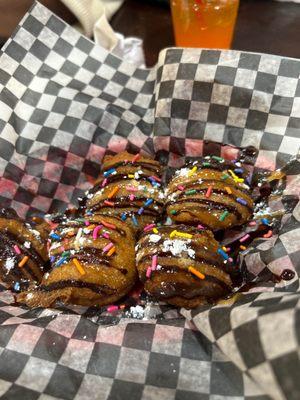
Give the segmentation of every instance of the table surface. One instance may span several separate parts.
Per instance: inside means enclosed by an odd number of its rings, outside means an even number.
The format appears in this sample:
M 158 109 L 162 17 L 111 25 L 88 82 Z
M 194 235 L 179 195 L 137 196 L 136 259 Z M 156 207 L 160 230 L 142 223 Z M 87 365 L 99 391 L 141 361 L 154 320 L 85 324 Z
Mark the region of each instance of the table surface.
M 300 4 L 290 3 L 268 0 L 241 0 L 232 48 L 240 50 L 269 53 L 292 57 L 300 58 L 300 47 L 299 43 L 300 33 Z M 170 10 L 168 6 L 151 1 L 131 0 L 125 0 L 123 5 L 113 18 L 111 22 L 114 30 L 122 33 L 126 36 L 136 36 L 142 38 L 144 42 L 144 47 L 147 65 L 151 66 L 155 64 L 157 60 L 159 51 L 166 47 L 174 46 L 174 40 Z

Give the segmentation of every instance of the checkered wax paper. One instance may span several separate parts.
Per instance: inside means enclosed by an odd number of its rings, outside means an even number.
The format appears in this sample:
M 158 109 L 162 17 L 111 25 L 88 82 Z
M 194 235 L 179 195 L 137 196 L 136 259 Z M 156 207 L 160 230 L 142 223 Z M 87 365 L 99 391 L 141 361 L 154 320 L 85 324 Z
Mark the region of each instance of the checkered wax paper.
M 56 310 L 30 310 L 13 305 L 13 295 L 2 287 L 0 294 L 0 395 L 5 399 L 98 399 L 253 400 L 282 399 L 295 400 L 300 398 L 299 378 L 300 302 L 299 288 L 300 248 L 299 163 L 297 159 L 300 131 L 300 62 L 293 59 L 234 51 L 183 49 L 168 49 L 160 53 L 158 64 L 153 69 L 139 69 L 96 46 L 36 2 L 2 50 L 0 60 L 0 200 L 1 206 L 13 207 L 21 216 L 63 210 L 87 189 L 98 175 L 101 159 L 105 153 L 122 151 L 144 152 L 156 157 L 169 166 L 177 168 L 187 159 L 208 154 L 220 155 L 230 159 L 237 158 L 241 148 L 256 148 L 248 162 L 251 171 L 280 168 L 286 173 L 268 204 L 270 212 L 283 212 L 278 231 L 270 239 L 257 239 L 241 258 L 241 267 L 252 282 L 259 282 L 255 287 L 213 307 L 204 307 L 191 311 L 181 310 L 181 316 L 172 308 L 160 305 L 153 317 L 140 320 L 130 318 L 126 315 L 114 316 L 91 309 L 60 307 Z M 284 268 L 296 271 L 294 280 L 260 284 L 260 278 L 271 271 L 279 275 Z

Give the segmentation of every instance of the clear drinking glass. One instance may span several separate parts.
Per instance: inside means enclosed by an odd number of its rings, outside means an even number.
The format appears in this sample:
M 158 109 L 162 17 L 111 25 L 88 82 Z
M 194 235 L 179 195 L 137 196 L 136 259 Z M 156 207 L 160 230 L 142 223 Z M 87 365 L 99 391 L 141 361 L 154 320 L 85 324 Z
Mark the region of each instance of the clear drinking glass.
M 230 48 L 232 40 L 239 4 L 239 0 L 171 0 L 172 16 L 175 35 L 176 45 L 182 47 L 192 47 L 215 48 L 225 49 Z

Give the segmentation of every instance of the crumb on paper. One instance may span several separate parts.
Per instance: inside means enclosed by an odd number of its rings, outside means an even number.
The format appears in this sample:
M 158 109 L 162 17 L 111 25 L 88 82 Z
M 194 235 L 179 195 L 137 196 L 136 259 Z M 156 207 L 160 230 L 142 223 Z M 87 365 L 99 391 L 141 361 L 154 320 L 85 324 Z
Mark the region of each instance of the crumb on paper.
M 144 308 L 142 306 L 138 305 L 134 306 L 132 306 L 130 307 L 130 311 L 126 313 L 128 316 L 134 318 L 139 319 L 143 319 L 144 315 Z

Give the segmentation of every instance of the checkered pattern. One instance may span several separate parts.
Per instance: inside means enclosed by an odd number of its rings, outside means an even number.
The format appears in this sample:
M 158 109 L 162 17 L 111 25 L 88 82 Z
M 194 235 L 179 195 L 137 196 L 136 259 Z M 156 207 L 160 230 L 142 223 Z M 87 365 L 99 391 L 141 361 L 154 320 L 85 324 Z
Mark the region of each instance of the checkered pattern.
M 283 166 L 291 156 L 296 155 L 299 149 L 300 111 L 300 61 L 269 55 L 230 51 L 183 49 L 167 49 L 160 54 L 158 66 L 156 89 L 156 104 L 154 130 L 155 134 L 154 142 L 156 151 L 165 150 L 172 156 L 197 156 L 201 151 L 204 141 L 212 141 L 238 147 L 254 146 L 259 150 L 256 161 L 256 166 L 274 169 Z M 166 137 L 164 141 L 160 140 L 162 136 Z
M 155 71 L 139 70 L 98 47 L 40 5 L 36 4 L 19 25 L 15 35 L 3 46 L 0 64 L 0 82 L 2 89 L 0 96 L 1 108 L 0 124 L 1 134 L 0 138 L 1 204 L 15 208 L 22 215 L 38 212 L 51 212 L 58 209 L 63 210 L 87 189 L 99 173 L 100 162 L 106 150 L 125 149 L 151 151 L 151 145 L 147 142 L 152 131 L 153 111 L 151 107 L 153 96 Z
M 287 175 L 286 186 L 280 199 L 274 203 L 270 202 L 270 211 L 280 210 L 284 212 L 279 232 L 270 239 L 259 239 L 254 241 L 252 247 L 243 260 L 248 281 L 257 281 L 273 273 L 280 276 L 284 269 L 294 270 L 297 275 L 290 281 L 281 281 L 276 284 L 269 281 L 257 284 L 250 293 L 238 294 L 224 304 L 209 308 L 203 308 L 190 312 L 183 310 L 183 315 L 194 322 L 197 327 L 211 342 L 216 344 L 237 367 L 246 374 L 263 389 L 266 394 L 275 399 L 298 399 L 300 395 L 299 377 L 300 323 L 300 212 L 299 189 L 300 160 L 294 159 L 284 169 Z
M 275 56 L 229 51 L 167 49 L 161 53 L 157 66 L 151 70 L 139 69 L 96 46 L 36 2 L 2 50 L 0 61 L 1 108 L 0 125 L 0 202 L 2 206 L 13 206 L 23 217 L 35 213 L 63 210 L 87 189 L 97 176 L 102 157 L 106 152 L 143 151 L 153 155 L 169 166 L 177 168 L 187 159 L 209 154 L 220 155 L 230 159 L 238 157 L 239 148 L 253 146 L 258 150 L 246 156 L 246 162 L 253 171 L 260 168 L 274 169 L 283 166 L 287 176 L 280 199 L 269 204 L 271 210 L 284 210 L 279 234 L 270 239 L 257 240 L 242 261 L 249 279 L 258 279 L 269 270 L 279 274 L 285 267 L 297 271 L 296 277 L 285 284 L 271 284 L 266 287 L 256 287 L 256 292 L 236 296 L 234 301 L 189 312 L 182 310 L 185 319 L 168 307 L 158 308 L 155 319 L 142 321 L 109 316 L 94 309 L 27 310 L 12 305 L 12 294 L 0 289 L 0 396 L 5 399 L 114 399 L 236 400 L 299 399 L 299 319 L 300 222 L 299 189 L 300 162 L 290 158 L 298 153 L 300 125 L 300 61 Z
M 242 399 L 256 400 L 267 399 L 246 374 L 242 372 L 214 345 L 190 323 L 183 318 L 167 319 L 139 320 L 123 319 L 115 326 L 112 316 L 98 324 L 82 316 L 71 314 L 66 310 L 42 310 L 26 311 L 9 305 L 11 298 L 7 295 L 5 301 L 0 302 L 0 313 L 2 320 L 0 329 L 0 398 L 29 399 L 118 399 L 160 399 L 164 400 L 205 399 L 209 400 Z

